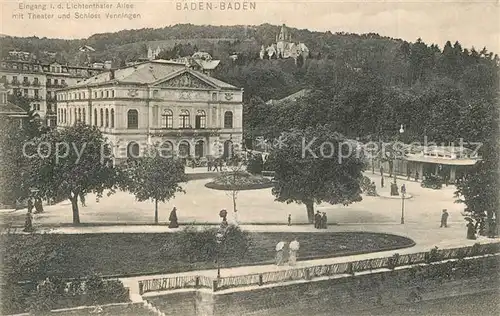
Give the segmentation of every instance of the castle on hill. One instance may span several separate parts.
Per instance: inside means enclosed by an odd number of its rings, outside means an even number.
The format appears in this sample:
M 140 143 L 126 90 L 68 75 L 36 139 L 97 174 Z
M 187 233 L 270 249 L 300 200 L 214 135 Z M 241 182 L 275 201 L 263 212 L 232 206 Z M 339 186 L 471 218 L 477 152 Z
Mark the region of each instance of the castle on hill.
M 261 46 L 260 57 L 262 60 L 267 56 L 269 59 L 274 58 L 278 58 L 282 59 L 293 58 L 297 63 L 297 57 L 302 56 L 304 60 L 309 56 L 309 50 L 307 46 L 303 43 L 299 42 L 296 43 L 292 41 L 291 35 L 288 29 L 284 23 L 281 28 L 280 33 L 276 37 L 276 42 L 267 47 L 266 49 L 264 45 Z

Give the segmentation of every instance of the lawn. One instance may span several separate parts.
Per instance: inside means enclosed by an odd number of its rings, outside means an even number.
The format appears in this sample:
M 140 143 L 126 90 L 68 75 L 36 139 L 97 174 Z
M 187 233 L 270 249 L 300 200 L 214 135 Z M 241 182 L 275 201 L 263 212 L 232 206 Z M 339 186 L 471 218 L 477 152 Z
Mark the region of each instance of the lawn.
M 173 273 L 193 270 L 214 268 L 215 252 L 210 249 L 215 243 L 210 232 L 200 233 L 197 238 L 186 237 L 186 233 L 179 232 L 166 234 L 154 233 L 120 234 L 74 234 L 2 235 L 0 255 L 3 259 L 3 273 L 18 269 L 23 279 L 30 279 L 35 276 L 54 275 L 65 278 L 82 277 L 94 273 L 99 273 L 105 276 L 114 275 L 124 276 Z M 220 260 L 224 267 L 270 263 L 274 261 L 276 243 L 280 241 L 290 242 L 296 237 L 301 244 L 298 260 L 339 256 L 402 248 L 413 246 L 414 242 L 410 239 L 396 235 L 375 233 L 355 232 L 285 233 L 243 233 L 249 241 L 247 250 L 238 249 L 238 241 L 228 241 L 225 247 L 237 249 L 226 249 L 227 255 Z

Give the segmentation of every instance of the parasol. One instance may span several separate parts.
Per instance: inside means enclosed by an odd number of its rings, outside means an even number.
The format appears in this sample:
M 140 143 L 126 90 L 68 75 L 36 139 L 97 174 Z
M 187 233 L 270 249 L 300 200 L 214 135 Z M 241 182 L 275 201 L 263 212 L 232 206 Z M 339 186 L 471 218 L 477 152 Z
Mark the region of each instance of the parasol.
M 289 248 L 290 246 L 290 249 L 294 251 L 298 251 L 300 246 L 299 242 L 295 240 L 296 241 L 293 241 L 291 242 Z
M 278 251 L 283 250 L 283 249 L 285 245 L 286 244 L 282 241 L 280 242 L 276 245 L 276 251 Z

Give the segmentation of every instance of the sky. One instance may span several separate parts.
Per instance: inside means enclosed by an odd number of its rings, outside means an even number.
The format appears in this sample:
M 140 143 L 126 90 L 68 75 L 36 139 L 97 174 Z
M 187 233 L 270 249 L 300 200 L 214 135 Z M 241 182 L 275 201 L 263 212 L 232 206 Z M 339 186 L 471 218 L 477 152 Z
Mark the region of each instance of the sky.
M 0 33 L 13 36 L 32 36 L 69 39 L 86 38 L 96 33 L 114 32 L 125 29 L 158 28 L 181 23 L 188 23 L 202 25 L 256 25 L 267 23 L 279 25 L 284 23 L 289 26 L 316 31 L 363 33 L 376 33 L 413 42 L 419 37 L 428 44 L 435 43 L 442 47 L 447 40 L 454 42 L 458 40 L 464 48 L 474 47 L 479 50 L 486 46 L 491 52 L 500 53 L 500 11 L 499 0 L 479 0 L 457 1 L 439 0 L 387 1 L 373 0 L 369 1 L 353 0 L 348 1 L 322 0 L 265 0 L 250 1 L 228 0 L 196 0 L 149 0 L 122 2 L 106 0 L 63 0 L 59 1 L 41 0 L 20 1 L 0 0 L 2 7 Z M 98 4 L 112 6 L 111 8 L 67 8 L 68 3 L 73 5 Z M 106 14 L 131 14 L 130 18 L 111 18 Z M 212 3 L 211 9 L 206 3 Z M 234 10 L 228 9 L 230 4 Z M 235 9 L 239 4 L 240 10 Z

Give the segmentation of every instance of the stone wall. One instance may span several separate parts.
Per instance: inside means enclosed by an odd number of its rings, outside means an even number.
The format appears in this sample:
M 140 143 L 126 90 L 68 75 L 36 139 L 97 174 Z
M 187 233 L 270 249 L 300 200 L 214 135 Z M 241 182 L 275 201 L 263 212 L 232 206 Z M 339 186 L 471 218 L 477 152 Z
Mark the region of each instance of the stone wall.
M 437 278 L 426 272 L 432 269 L 436 270 L 443 263 L 437 263 L 416 268 L 405 268 L 388 271 L 368 272 L 352 276 L 347 276 L 330 279 L 325 278 L 308 281 L 303 280 L 288 284 L 244 289 L 230 290 L 213 293 L 202 291 L 193 291 L 182 298 L 176 294 L 157 295 L 153 300 L 146 298 L 167 315 L 199 316 L 270 315 L 312 315 L 324 313 L 341 314 L 370 309 L 381 306 L 387 306 L 468 294 L 497 289 L 499 283 L 493 282 L 499 266 L 492 264 L 499 256 L 490 257 L 467 260 L 482 268 L 471 273 L 454 274 Z

